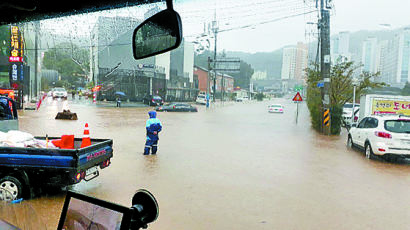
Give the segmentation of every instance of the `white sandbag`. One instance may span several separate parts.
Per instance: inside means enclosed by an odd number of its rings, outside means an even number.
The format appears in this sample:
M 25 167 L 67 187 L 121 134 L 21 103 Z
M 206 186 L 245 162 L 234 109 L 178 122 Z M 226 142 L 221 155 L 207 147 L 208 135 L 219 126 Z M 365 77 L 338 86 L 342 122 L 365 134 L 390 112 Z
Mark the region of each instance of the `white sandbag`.
M 34 138 L 34 136 L 32 134 L 20 131 L 15 130 L 11 130 L 7 132 L 7 135 L 6 140 L 10 142 L 19 143 L 27 141 L 35 139 Z
M 7 133 L 3 132 L 0 131 L 0 142 L 5 141 L 7 136 Z

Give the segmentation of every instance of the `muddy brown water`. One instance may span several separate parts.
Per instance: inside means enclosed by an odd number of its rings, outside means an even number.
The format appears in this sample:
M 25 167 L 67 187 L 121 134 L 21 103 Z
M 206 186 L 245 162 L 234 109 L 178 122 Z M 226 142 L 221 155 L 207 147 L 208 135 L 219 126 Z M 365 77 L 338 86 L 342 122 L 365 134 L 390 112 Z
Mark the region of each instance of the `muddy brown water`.
M 410 166 L 365 159 L 363 153 L 345 148 L 346 132 L 338 137 L 324 137 L 311 130 L 306 105 L 300 105 L 298 125 L 295 121 L 296 105 L 282 98 L 270 101 L 247 103 L 226 103 L 207 110 L 199 105 L 199 113 L 158 113 L 165 129 L 160 134 L 158 156 L 142 156 L 145 139 L 145 122 L 150 108 L 135 108 L 96 107 L 92 105 L 58 101 L 50 101 L 38 111 L 25 111 L 20 113 L 20 129 L 39 136 L 59 136 L 65 134 L 75 134 L 77 138 L 82 136 L 85 122 L 89 124 L 91 138 L 109 138 L 114 140 L 114 156 L 111 166 L 100 171 L 100 176 L 89 182 L 83 182 L 70 188 L 76 191 L 130 207 L 131 198 L 137 189 L 144 188 L 152 192 L 159 202 L 160 212 L 158 220 L 150 225 L 149 229 L 173 230 L 178 229 L 351 229 L 410 229 L 408 222 L 410 215 Z M 0 205 L 0 216 L 10 222 L 25 229 L 56 229 L 65 195 L 61 193 L 43 196 L 14 205 Z M 79 116 L 77 121 L 54 120 L 55 114 L 67 106 Z M 269 114 L 266 107 L 272 103 L 282 103 L 285 107 L 285 114 Z

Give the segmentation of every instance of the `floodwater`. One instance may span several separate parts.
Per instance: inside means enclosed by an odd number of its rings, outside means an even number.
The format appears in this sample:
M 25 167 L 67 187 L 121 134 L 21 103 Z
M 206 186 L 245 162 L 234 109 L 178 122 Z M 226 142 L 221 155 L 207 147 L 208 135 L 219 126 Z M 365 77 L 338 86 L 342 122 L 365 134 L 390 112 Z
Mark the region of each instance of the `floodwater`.
M 268 102 L 226 103 L 207 110 L 201 106 L 198 113 L 158 113 L 164 127 L 160 135 L 158 156 L 142 156 L 145 140 L 145 122 L 150 108 L 124 108 L 106 107 L 50 101 L 38 111 L 25 111 L 20 114 L 20 129 L 38 136 L 72 134 L 81 138 L 86 121 L 89 125 L 91 138 L 108 138 L 114 140 L 114 155 L 111 166 L 100 171 L 100 176 L 89 182 L 83 182 L 70 188 L 77 191 L 126 206 L 131 206 L 131 198 L 137 189 L 144 188 L 152 192 L 159 203 L 160 213 L 158 220 L 148 226 L 152 230 L 269 229 L 409 229 L 410 209 L 410 166 L 365 159 L 363 153 L 345 148 L 346 136 L 344 131 L 340 137 L 325 137 L 317 134 L 310 128 L 308 112 L 305 103 L 299 106 L 299 119 L 296 125 L 296 106 L 287 99 L 275 99 Z M 64 199 L 64 192 L 56 194 L 47 195 L 17 204 L 0 207 L 0 217 L 25 229 L 56 229 Z M 54 120 L 55 114 L 65 106 L 77 113 L 79 120 L 75 121 Z M 266 106 L 272 103 L 282 103 L 285 107 L 285 114 L 269 114 Z

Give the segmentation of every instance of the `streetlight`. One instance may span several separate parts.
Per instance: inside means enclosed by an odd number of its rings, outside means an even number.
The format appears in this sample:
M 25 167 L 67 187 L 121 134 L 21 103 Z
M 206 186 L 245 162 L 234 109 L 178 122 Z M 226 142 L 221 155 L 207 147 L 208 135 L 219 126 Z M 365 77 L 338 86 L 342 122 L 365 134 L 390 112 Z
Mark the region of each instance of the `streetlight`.
M 353 90 L 353 106 L 352 110 L 351 125 L 354 123 L 355 111 L 355 106 L 356 96 L 355 92 L 356 90 L 356 86 L 360 85 L 359 84 L 359 82 L 357 78 L 355 76 L 352 80 Z

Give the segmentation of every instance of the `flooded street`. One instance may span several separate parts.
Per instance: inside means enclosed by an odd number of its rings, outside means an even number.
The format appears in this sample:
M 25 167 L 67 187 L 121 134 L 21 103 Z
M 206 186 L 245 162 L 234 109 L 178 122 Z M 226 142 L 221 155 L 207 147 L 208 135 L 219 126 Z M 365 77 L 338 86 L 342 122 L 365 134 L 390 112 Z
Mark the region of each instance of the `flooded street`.
M 270 101 L 239 103 L 230 102 L 207 110 L 199 105 L 199 113 L 159 113 L 158 117 L 163 124 L 157 156 L 142 156 L 145 140 L 145 125 L 150 107 L 123 107 L 83 105 L 78 103 L 50 101 L 38 111 L 21 111 L 20 116 L 20 129 L 36 136 L 73 134 L 77 137 L 82 137 L 85 123 L 89 124 L 91 138 L 114 139 L 114 155 L 111 166 L 100 171 L 100 176 L 89 182 L 81 182 L 70 189 L 126 206 L 131 206 L 131 198 L 137 189 L 144 188 L 153 193 L 159 203 L 160 213 L 158 220 L 148 226 L 152 230 L 269 229 L 409 229 L 410 207 L 410 165 L 395 164 L 366 159 L 361 151 L 346 149 L 346 131 L 339 137 L 326 137 L 316 134 L 310 127 L 309 115 L 305 103 L 299 106 L 299 120 L 295 122 L 296 106 L 287 99 L 275 99 Z M 25 220 L 36 219 L 31 227 L 35 229 L 56 229 L 64 199 L 64 193 L 47 195 L 12 206 L 2 208 L 2 216 L 13 211 L 16 215 L 6 215 L 9 221 L 21 227 L 30 225 Z M 55 114 L 65 106 L 78 115 L 78 121 L 54 120 Z M 285 106 L 285 114 L 269 114 L 266 107 L 272 103 L 280 103 Z

